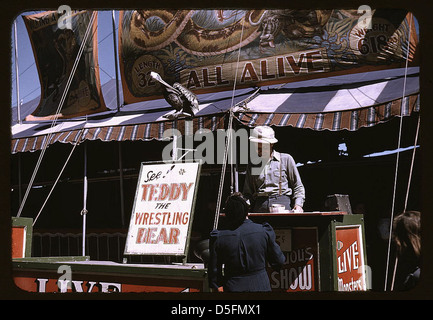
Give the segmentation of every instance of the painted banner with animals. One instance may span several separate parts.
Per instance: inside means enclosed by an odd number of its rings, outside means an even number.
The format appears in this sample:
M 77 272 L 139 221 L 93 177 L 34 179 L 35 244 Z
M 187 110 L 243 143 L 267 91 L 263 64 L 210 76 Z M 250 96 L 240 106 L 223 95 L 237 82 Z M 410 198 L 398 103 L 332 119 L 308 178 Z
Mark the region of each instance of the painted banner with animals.
M 97 46 L 97 12 L 90 29 L 88 38 L 72 79 L 68 79 L 74 67 L 77 56 L 85 34 L 91 20 L 92 11 L 75 11 L 71 12 L 69 27 L 65 27 L 60 23 L 62 15 L 55 11 L 47 11 L 36 14 L 23 16 L 32 46 L 41 85 L 41 97 L 39 105 L 31 115 L 27 116 L 25 120 L 41 120 L 52 119 L 58 112 L 58 118 L 68 118 L 88 114 L 105 111 L 106 107 L 102 95 L 100 83 Z
M 157 72 L 169 85 L 177 82 L 195 93 L 213 92 L 238 88 L 290 82 L 351 72 L 363 72 L 376 69 L 404 67 L 406 56 L 409 62 L 414 63 L 417 41 L 413 15 L 401 10 L 294 10 L 285 9 L 261 10 L 139 10 L 121 11 L 119 17 L 119 57 L 124 95 L 124 100 L 126 104 L 154 98 L 162 94 L 161 85 L 150 76 L 150 72 Z

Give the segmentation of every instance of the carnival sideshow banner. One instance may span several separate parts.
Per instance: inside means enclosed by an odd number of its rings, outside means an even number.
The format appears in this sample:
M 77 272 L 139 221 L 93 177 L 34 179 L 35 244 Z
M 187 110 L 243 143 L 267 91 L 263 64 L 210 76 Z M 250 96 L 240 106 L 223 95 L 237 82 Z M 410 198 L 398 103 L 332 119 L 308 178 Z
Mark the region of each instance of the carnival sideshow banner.
M 160 86 L 150 76 L 151 71 L 159 73 L 164 80 L 170 83 L 178 82 L 196 93 L 226 90 L 232 90 L 235 80 L 237 88 L 287 82 L 348 72 L 364 72 L 376 68 L 402 67 L 407 55 L 409 61 L 413 61 L 417 39 L 412 15 L 395 10 L 370 11 L 371 24 L 366 27 L 358 10 L 277 10 L 133 10 L 120 12 L 119 37 L 119 56 L 125 104 L 154 98 L 161 95 Z M 410 46 L 406 45 L 410 36 Z
M 97 15 L 96 15 L 77 67 L 70 84 L 69 90 L 66 91 L 68 81 L 85 34 L 91 20 L 92 11 L 75 11 L 71 13 L 70 27 L 61 27 L 58 19 L 62 16 L 56 11 L 48 11 L 36 14 L 23 16 L 32 46 L 41 84 L 41 99 L 37 109 L 25 120 L 52 119 L 55 115 L 65 93 L 64 102 L 58 114 L 58 118 L 67 118 L 104 111 L 106 107 L 102 96 L 99 75 L 97 44 Z

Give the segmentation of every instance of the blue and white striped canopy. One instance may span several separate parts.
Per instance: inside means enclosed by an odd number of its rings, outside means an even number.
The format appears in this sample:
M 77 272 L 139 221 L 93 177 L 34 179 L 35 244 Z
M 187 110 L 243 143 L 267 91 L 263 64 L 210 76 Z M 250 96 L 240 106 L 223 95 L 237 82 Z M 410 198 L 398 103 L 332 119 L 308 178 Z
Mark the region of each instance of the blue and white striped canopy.
M 169 120 L 163 116 L 172 111 L 164 99 L 148 101 L 123 106 L 119 112 L 114 105 L 113 90 L 106 88 L 104 98 L 111 111 L 85 117 L 58 120 L 53 126 L 51 121 L 24 122 L 12 126 L 12 134 L 11 149 L 12 153 L 40 150 L 45 144 L 50 145 L 56 142 L 73 143 L 90 140 L 112 141 L 166 139 L 163 134 L 166 129 L 174 128 L 185 134 L 191 133 L 204 128 L 214 131 L 218 129 L 225 129 L 230 109 L 233 105 L 234 116 L 241 124 L 251 127 L 259 125 L 288 126 L 318 130 L 356 130 L 362 127 L 371 126 L 389 120 L 395 116 L 406 116 L 420 110 L 419 91 L 419 67 L 391 69 L 334 76 L 256 88 L 246 88 L 198 95 L 200 105 L 199 111 L 191 121 L 185 119 Z

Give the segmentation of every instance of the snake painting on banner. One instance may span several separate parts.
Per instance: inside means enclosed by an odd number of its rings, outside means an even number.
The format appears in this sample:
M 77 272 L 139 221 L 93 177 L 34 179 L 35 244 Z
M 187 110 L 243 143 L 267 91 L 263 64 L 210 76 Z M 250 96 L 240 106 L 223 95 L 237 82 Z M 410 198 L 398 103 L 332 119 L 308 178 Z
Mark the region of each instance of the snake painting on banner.
M 389 65 L 393 63 L 401 63 L 403 54 L 395 51 L 395 44 L 405 40 L 405 32 L 411 22 L 406 19 L 396 25 L 383 16 L 377 17 L 373 15 L 373 30 L 360 28 L 358 22 L 360 15 L 356 10 L 293 10 L 289 9 L 257 10 L 236 9 L 230 10 L 170 10 L 129 10 L 120 12 L 119 37 L 119 56 L 125 104 L 156 98 L 161 95 L 160 84 L 151 79 L 150 72 L 156 72 L 168 83 L 178 82 L 197 93 L 227 90 L 231 90 L 236 81 L 236 87 L 245 87 L 294 81 L 334 71 L 344 70 L 370 65 Z M 387 59 L 379 58 L 387 52 Z

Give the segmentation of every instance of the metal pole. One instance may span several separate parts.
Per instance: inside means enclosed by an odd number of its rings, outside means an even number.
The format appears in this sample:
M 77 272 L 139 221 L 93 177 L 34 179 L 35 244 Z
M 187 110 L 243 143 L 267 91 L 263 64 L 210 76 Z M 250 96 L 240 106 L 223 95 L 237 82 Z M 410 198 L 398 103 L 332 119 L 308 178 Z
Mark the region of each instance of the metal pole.
M 115 12 L 116 11 L 112 10 L 112 19 L 113 37 L 114 57 L 115 72 L 116 88 L 117 106 L 117 110 L 119 113 L 120 109 L 120 102 L 119 91 L 118 74 L 117 55 L 117 44 L 116 37 L 115 18 Z
M 118 145 L 118 149 L 119 165 L 119 169 L 120 189 L 120 197 L 121 215 L 121 219 L 122 227 L 126 226 L 125 225 L 124 204 L 123 175 L 123 167 L 122 154 L 121 143 L 119 140 Z
M 175 130 L 173 127 L 173 139 L 172 156 L 172 160 L 173 162 L 178 160 L 178 149 L 177 142 L 178 137 L 175 132 Z
M 18 153 L 18 190 L 19 202 L 18 200 L 19 205 L 21 205 L 22 199 L 22 182 L 21 165 L 22 167 L 21 160 L 21 153 Z
M 20 110 L 21 105 L 19 89 L 19 75 L 18 54 L 17 32 L 17 28 L 16 19 L 14 22 L 14 26 L 15 56 L 15 60 L 16 80 L 16 84 L 17 106 L 17 123 L 21 123 L 21 114 Z M 22 199 L 22 195 L 21 162 L 21 153 L 19 153 L 18 156 L 18 187 L 19 205 L 21 206 Z
M 116 89 L 117 107 L 117 111 L 120 112 L 120 106 L 119 85 L 118 76 L 117 53 L 117 44 L 116 37 L 115 16 L 115 12 L 116 11 L 112 10 L 112 17 L 113 39 L 113 49 L 114 57 L 115 73 Z M 121 142 L 119 142 L 118 146 L 119 168 L 120 190 L 121 222 L 123 227 L 125 226 L 124 211 L 124 201 L 123 178 L 123 170 L 122 157 Z
M 87 144 L 85 141 L 84 146 L 84 170 L 83 191 L 83 208 L 81 212 L 83 219 L 82 241 L 82 256 L 85 256 L 86 250 L 85 251 L 86 237 L 86 226 L 87 206 L 87 193 L 88 189 L 87 170 Z
M 19 89 L 19 75 L 18 54 L 17 32 L 17 28 L 16 19 L 14 22 L 14 26 L 15 56 L 15 60 L 16 80 L 16 84 L 17 106 L 17 123 L 21 123 L 21 114 L 20 110 L 21 105 Z M 21 206 L 22 200 L 22 195 L 21 162 L 21 153 L 19 153 L 18 156 L 18 186 L 19 206 Z
M 18 53 L 17 34 L 17 28 L 16 21 L 14 21 L 14 28 L 15 48 L 15 59 L 16 79 L 16 85 L 17 105 L 17 122 L 20 123 L 21 123 L 20 105 L 21 105 L 20 101 L 19 84 L 19 76 L 18 57 Z
M 239 164 L 235 163 L 234 170 L 234 192 L 239 192 L 239 178 L 238 165 Z

